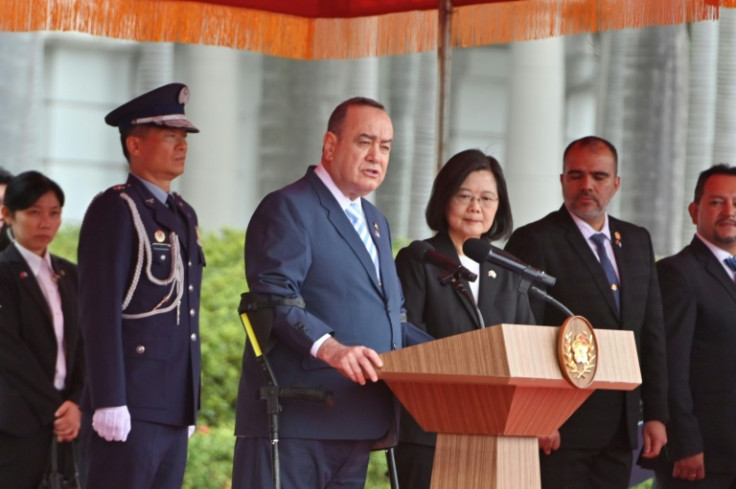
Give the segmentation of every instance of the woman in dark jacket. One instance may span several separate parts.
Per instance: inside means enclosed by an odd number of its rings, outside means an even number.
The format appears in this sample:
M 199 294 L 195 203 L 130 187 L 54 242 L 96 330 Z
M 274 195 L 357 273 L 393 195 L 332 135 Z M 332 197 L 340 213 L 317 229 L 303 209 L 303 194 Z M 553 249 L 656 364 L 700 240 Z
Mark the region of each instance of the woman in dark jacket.
M 436 177 L 426 212 L 427 225 L 437 233 L 425 241 L 437 251 L 478 275 L 476 282 L 463 281 L 465 294 L 452 285 L 441 283 L 442 270 L 434 265 L 419 261 L 410 247 L 402 249 L 396 257 L 396 265 L 403 289 L 408 320 L 437 339 L 474 330 L 480 327 L 476 306 L 480 310 L 484 326 L 502 323 L 535 324 L 527 296 L 518 292 L 520 279 L 510 272 L 487 263 L 478 264 L 464 255 L 463 244 L 469 237 L 491 241 L 507 237 L 511 233 L 513 225 L 506 185 L 500 165 L 496 159 L 477 150 L 466 150 L 455 155 L 446 163 Z M 422 430 L 406 411 L 402 410 L 399 445 L 395 451 L 400 487 L 412 489 L 429 489 L 436 439 L 436 435 Z
M 16 175 L 7 186 L 2 212 L 5 223 L 12 233 L 13 241 L 0 255 L 0 486 L 17 489 L 36 489 L 49 463 L 52 436 L 57 438 L 60 458 L 68 460 L 71 452 L 71 441 L 76 439 L 80 428 L 81 415 L 78 405 L 81 394 L 83 379 L 82 351 L 76 300 L 77 285 L 76 268 L 72 263 L 50 254 L 47 249 L 60 227 L 64 194 L 57 184 L 37 171 L 30 171 Z

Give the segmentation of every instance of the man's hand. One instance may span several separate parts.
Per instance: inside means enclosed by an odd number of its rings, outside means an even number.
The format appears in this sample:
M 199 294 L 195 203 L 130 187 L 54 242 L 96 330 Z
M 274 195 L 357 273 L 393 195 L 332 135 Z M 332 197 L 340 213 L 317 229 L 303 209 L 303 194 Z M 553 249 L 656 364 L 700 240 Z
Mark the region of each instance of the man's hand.
M 674 464 L 672 477 L 676 479 L 681 479 L 689 481 L 704 479 L 705 475 L 704 460 L 704 455 L 702 452 L 697 454 L 677 460 Z
M 58 442 L 66 442 L 75 439 L 78 435 L 81 423 L 81 412 L 77 404 L 68 400 L 63 402 L 61 406 L 56 410 L 53 430 L 57 438 Z
M 653 420 L 645 422 L 642 429 L 643 441 L 643 449 L 641 455 L 644 458 L 653 458 L 658 456 L 662 448 L 667 442 L 667 437 L 665 425 L 660 421 Z
M 117 407 L 99 408 L 94 412 L 92 423 L 93 428 L 98 434 L 101 437 L 108 441 L 120 441 L 125 442 L 131 429 L 131 420 L 129 411 L 126 405 Z
M 539 447 L 546 455 L 550 455 L 552 451 L 559 449 L 561 440 L 560 434 L 557 429 L 554 434 L 550 436 L 546 437 L 539 437 L 538 441 Z
M 376 383 L 378 379 L 375 368 L 384 366 L 377 352 L 367 347 L 361 346 L 346 346 L 341 344 L 333 338 L 329 338 L 322 344 L 317 352 L 317 358 L 322 360 L 337 370 L 344 376 L 361 385 L 365 385 L 367 378 Z

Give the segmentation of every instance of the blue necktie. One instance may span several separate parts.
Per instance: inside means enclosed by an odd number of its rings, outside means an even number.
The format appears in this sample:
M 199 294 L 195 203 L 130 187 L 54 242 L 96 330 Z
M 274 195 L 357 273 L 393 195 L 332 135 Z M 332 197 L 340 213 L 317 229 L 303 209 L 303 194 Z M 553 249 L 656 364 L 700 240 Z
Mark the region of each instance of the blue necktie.
M 735 272 L 736 272 L 736 257 L 731 257 L 724 259 L 724 263 L 728 266 L 728 268 Z
M 604 244 L 606 237 L 603 233 L 596 233 L 589 238 L 595 243 L 600 263 L 604 271 L 610 285 L 610 288 L 613 294 L 617 308 L 620 312 L 620 289 L 618 279 L 612 264 L 607 254 Z
M 378 277 L 380 278 L 380 274 L 379 261 L 376 247 L 370 235 L 366 226 L 362 211 L 357 202 L 352 202 L 346 209 L 346 213 L 356 231 L 361 239 L 373 262 Z

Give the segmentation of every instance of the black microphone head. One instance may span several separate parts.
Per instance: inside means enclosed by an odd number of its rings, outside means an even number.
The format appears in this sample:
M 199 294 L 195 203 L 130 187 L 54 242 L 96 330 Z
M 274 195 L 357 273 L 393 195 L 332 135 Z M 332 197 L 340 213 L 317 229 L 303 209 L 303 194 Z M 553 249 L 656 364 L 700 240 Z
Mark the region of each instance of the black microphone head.
M 476 262 L 481 263 L 486 260 L 491 250 L 491 244 L 485 240 L 477 238 L 468 238 L 463 244 L 463 250 L 464 254 Z
M 408 250 L 412 258 L 420 262 L 424 262 L 426 253 L 430 251 L 434 250 L 433 246 L 428 243 L 424 241 L 419 240 L 415 240 L 409 245 Z

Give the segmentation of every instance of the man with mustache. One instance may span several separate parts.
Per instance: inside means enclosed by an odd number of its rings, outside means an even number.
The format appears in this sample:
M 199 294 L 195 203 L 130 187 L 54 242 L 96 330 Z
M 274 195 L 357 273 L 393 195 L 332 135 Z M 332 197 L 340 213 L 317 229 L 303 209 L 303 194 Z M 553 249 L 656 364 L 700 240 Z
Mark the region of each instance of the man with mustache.
M 643 405 L 643 458 L 656 457 L 667 440 L 665 426 L 668 416 L 666 362 L 662 308 L 651 239 L 645 229 L 609 216 L 605 210 L 619 187 L 617 152 L 611 143 L 599 137 L 590 136 L 572 142 L 564 152 L 561 180 L 564 206 L 540 220 L 519 228 L 512 235 L 505 249 L 523 260 L 557 278 L 557 283 L 547 291 L 576 314 L 586 317 L 596 329 L 633 330 L 638 351 L 643 384 L 633 391 L 598 390 L 567 420 L 553 436 L 540 439 L 540 464 L 543 489 L 624 489 L 628 487 L 632 461 L 632 450 L 637 447 L 637 425 L 640 413 L 640 400 Z M 538 324 L 558 326 L 566 319 L 565 315 L 547 303 L 532 298 L 531 303 Z
M 667 345 L 670 422 L 668 426 L 669 439 L 666 462 L 657 469 L 657 479 L 663 488 L 719 489 L 736 487 L 736 428 L 733 422 L 736 412 L 733 373 L 736 369 L 736 330 L 733 326 L 736 315 L 736 265 L 733 257 L 736 252 L 736 167 L 717 165 L 702 172 L 696 184 L 693 201 L 688 208 L 692 221 L 696 226 L 696 234 L 689 245 L 675 255 L 661 260 L 657 264 L 663 300 Z

